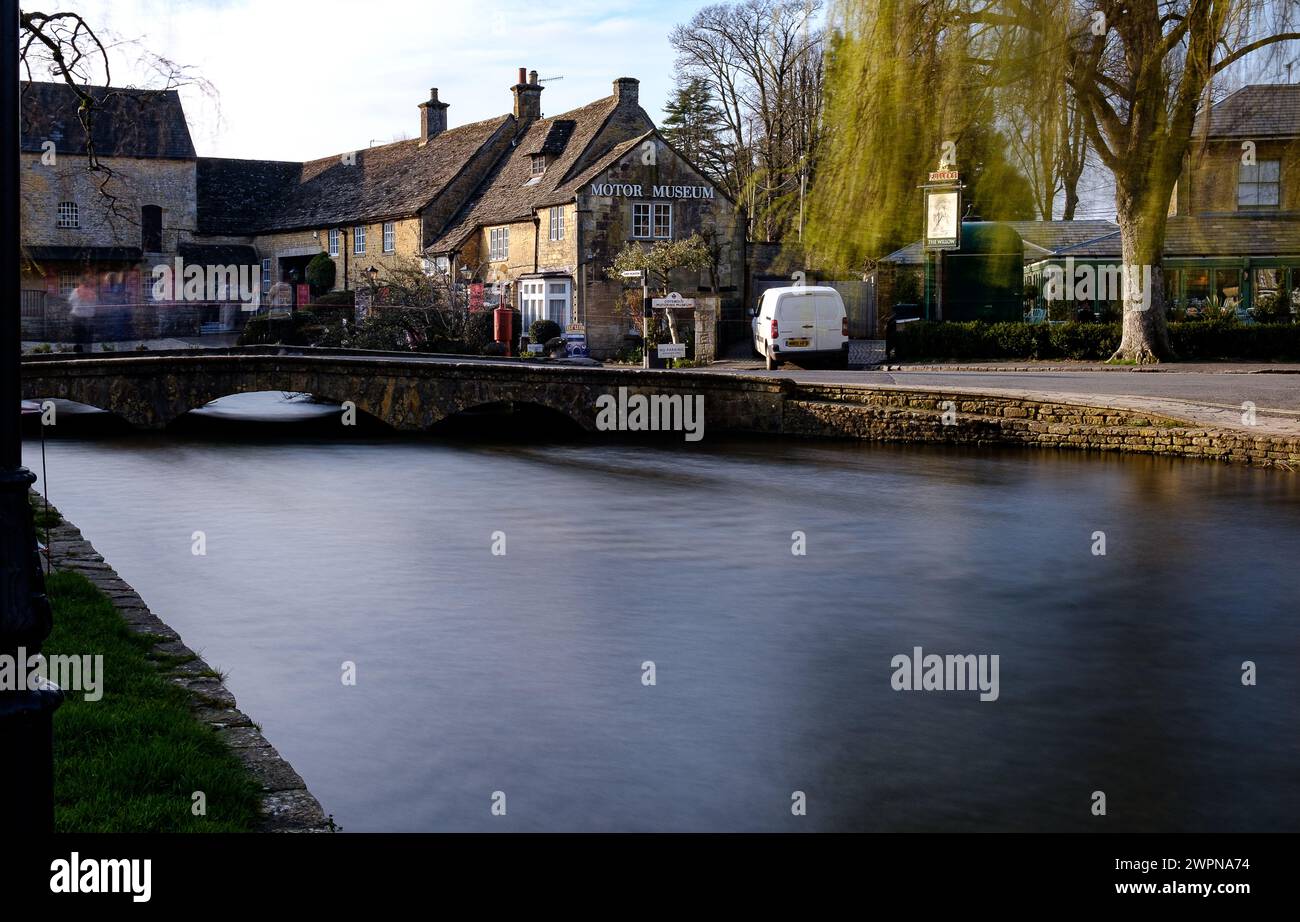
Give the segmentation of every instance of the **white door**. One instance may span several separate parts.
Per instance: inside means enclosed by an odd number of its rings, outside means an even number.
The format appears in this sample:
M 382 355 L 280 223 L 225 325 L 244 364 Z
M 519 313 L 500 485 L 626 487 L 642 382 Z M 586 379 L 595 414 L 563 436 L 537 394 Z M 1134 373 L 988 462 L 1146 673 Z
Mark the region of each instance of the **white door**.
M 833 293 L 820 293 L 815 296 L 816 302 L 816 318 L 817 333 L 815 347 L 820 350 L 839 349 L 843 340 L 843 324 L 844 310 L 841 300 Z
M 545 282 L 541 280 L 521 280 L 519 284 L 519 303 L 522 327 L 521 334 L 528 334 L 534 321 L 546 318 L 545 307 Z
M 567 329 L 571 320 L 571 284 L 569 279 L 547 279 L 546 284 L 546 316 L 550 319 L 559 324 L 562 330 Z
M 778 327 L 782 348 L 794 350 L 816 348 L 816 314 L 814 297 L 803 293 L 790 293 L 782 296 L 777 306 L 778 318 Z

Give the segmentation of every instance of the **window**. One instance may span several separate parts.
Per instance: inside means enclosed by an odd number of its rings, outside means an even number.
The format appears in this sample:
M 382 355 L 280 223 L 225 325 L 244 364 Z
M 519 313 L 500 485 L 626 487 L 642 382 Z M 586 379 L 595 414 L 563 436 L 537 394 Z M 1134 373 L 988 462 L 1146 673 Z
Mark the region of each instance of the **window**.
M 672 205 L 666 204 L 654 204 L 654 237 L 668 239 L 672 238 Z
M 142 251 L 149 253 L 162 252 L 162 212 L 160 207 L 155 205 L 146 205 L 141 208 Z
M 387 222 L 383 224 L 382 233 L 382 248 L 384 253 L 392 253 L 395 249 L 395 224 L 392 222 Z
M 268 294 L 272 284 L 272 261 L 269 257 L 261 260 L 261 290 L 263 294 Z
M 499 227 L 489 229 L 489 261 L 496 261 L 509 260 L 509 227 Z
M 545 171 L 547 166 L 546 156 L 543 154 L 532 155 L 531 162 L 531 176 L 541 176 Z
M 366 252 L 366 230 L 365 226 L 358 225 L 353 228 L 354 252 L 355 255 L 364 255 Z
M 647 203 L 632 203 L 632 238 L 647 239 L 651 236 L 651 205 Z
M 672 205 L 668 203 L 632 203 L 632 237 L 642 239 L 672 239 Z
M 60 296 L 67 298 L 78 287 L 79 281 L 79 277 L 77 273 L 73 271 L 61 271 L 58 276 L 58 289 Z
M 330 228 L 328 234 L 328 252 L 331 257 L 338 257 L 340 254 L 340 230 L 337 228 Z
M 552 241 L 561 241 L 565 239 L 565 218 L 563 206 L 551 207 L 549 213 L 549 224 L 550 230 L 549 239 Z
M 57 204 L 57 227 L 62 228 L 75 228 L 79 227 L 78 204 L 74 201 L 64 201 Z
M 1242 164 L 1240 167 L 1238 193 L 1238 210 L 1269 209 L 1276 209 L 1280 203 L 1280 160 L 1261 160 L 1254 164 Z

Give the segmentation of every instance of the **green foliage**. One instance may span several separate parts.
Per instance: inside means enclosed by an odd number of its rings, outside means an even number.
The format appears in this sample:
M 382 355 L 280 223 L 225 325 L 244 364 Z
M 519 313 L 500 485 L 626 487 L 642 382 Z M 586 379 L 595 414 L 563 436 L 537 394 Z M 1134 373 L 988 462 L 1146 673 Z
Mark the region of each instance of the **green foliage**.
M 324 250 L 314 256 L 308 263 L 304 271 L 305 279 L 314 291 L 327 292 L 335 285 L 336 271 L 335 263 Z
M 731 165 L 728 160 L 728 153 L 722 140 L 725 124 L 707 81 L 698 77 L 681 77 L 671 98 L 664 108 L 665 117 L 660 127 L 662 136 L 678 151 L 699 168 L 708 178 L 721 185 L 725 185 Z
M 1113 354 L 1122 337 L 1119 323 L 1077 323 L 1046 324 L 918 321 L 900 326 L 895 342 L 896 356 L 904 361 L 1011 359 L 1034 360 L 1066 359 L 1103 361 Z M 1212 360 L 1229 359 L 1263 361 L 1300 359 L 1300 326 L 1293 324 L 1243 324 L 1221 320 L 1172 323 L 1168 326 L 1175 355 L 1182 360 Z
M 533 343 L 545 344 L 550 340 L 561 336 L 563 331 L 559 324 L 549 319 L 540 319 L 533 322 L 529 330 L 530 340 Z
M 57 832 L 239 832 L 255 830 L 259 822 L 260 788 L 230 749 L 191 713 L 187 692 L 168 681 L 167 672 L 179 664 L 148 656 L 152 641 L 130 631 L 106 596 L 79 574 L 61 571 L 48 577 L 47 584 L 54 611 L 54 627 L 44 651 L 46 655 L 103 655 L 108 672 L 101 701 L 90 702 L 71 692 L 55 715 L 55 823 Z M 191 809 L 194 791 L 203 791 L 207 798 L 207 816 L 194 816 Z
M 314 298 L 312 304 L 313 308 L 319 306 L 343 306 L 354 307 L 356 291 L 350 290 L 340 290 L 338 291 L 329 291 Z
M 260 345 L 264 344 L 307 345 L 312 343 L 307 328 L 317 325 L 317 317 L 309 311 L 297 311 L 287 317 L 273 318 L 269 315 L 261 315 L 250 318 L 237 341 L 238 345 Z
M 670 290 L 672 272 L 678 270 L 703 271 L 712 265 L 712 254 L 706 241 L 698 233 L 681 240 L 660 240 L 647 247 L 636 241 L 628 241 L 607 269 L 607 275 L 611 280 L 623 282 L 621 272 L 648 270 L 650 279 L 650 287 L 659 289 L 660 293 L 666 295 Z

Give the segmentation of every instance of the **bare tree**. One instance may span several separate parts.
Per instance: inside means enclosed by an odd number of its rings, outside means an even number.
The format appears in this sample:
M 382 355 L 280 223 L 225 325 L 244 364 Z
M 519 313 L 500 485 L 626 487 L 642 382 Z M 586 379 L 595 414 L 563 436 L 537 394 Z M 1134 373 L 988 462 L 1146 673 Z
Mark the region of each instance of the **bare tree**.
M 820 129 L 823 82 L 823 31 L 814 25 L 822 0 L 742 0 L 707 6 L 669 36 L 676 50 L 679 81 L 702 81 L 717 106 L 730 163 L 722 184 L 730 196 L 749 206 L 752 236 L 776 241 L 796 223 L 803 186 L 810 171 Z

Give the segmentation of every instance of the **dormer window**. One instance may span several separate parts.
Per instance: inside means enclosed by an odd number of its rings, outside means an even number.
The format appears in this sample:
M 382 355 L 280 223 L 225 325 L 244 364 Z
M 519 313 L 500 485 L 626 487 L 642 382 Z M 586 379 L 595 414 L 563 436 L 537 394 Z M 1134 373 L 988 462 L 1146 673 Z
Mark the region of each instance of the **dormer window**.
M 531 175 L 534 177 L 540 176 L 546 171 L 547 165 L 547 159 L 545 154 L 534 154 L 531 158 Z

